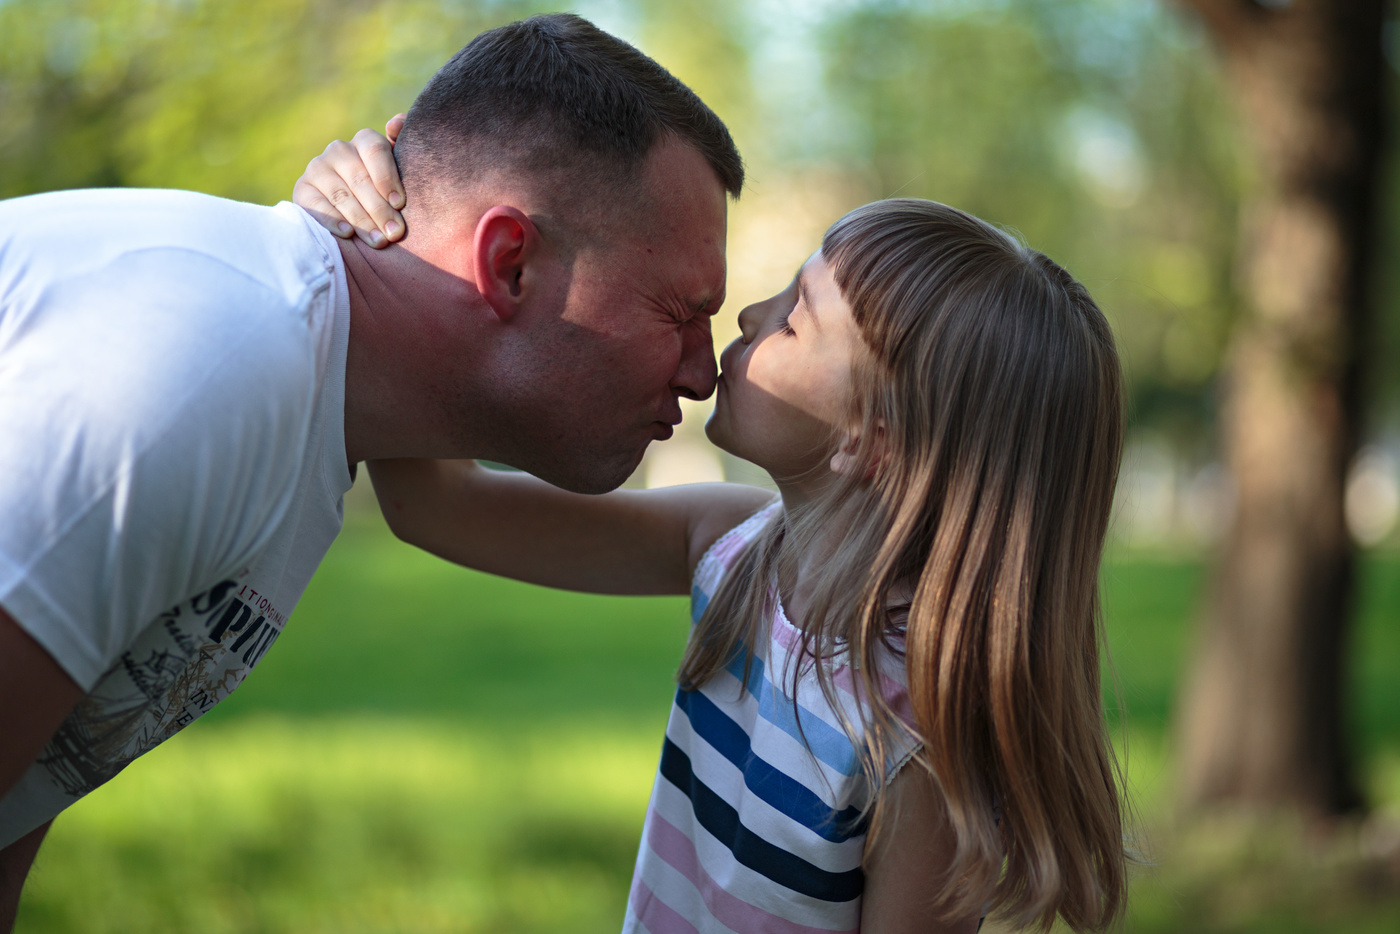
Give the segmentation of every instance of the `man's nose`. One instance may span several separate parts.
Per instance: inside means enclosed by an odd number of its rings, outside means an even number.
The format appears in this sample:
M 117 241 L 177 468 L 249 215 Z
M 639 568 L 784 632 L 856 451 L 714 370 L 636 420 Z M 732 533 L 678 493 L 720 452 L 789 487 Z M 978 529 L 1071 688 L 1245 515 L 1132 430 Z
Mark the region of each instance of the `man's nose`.
M 742 353 L 743 341 L 743 337 L 738 337 L 731 341 L 719 355 L 718 360 L 719 367 L 721 372 L 728 372 L 735 364 L 734 358 Z
M 683 339 L 681 358 L 671 385 L 672 390 L 678 395 L 698 401 L 708 398 L 714 391 L 717 379 L 717 368 L 711 336 L 707 329 L 702 333 L 697 330 L 686 333 Z

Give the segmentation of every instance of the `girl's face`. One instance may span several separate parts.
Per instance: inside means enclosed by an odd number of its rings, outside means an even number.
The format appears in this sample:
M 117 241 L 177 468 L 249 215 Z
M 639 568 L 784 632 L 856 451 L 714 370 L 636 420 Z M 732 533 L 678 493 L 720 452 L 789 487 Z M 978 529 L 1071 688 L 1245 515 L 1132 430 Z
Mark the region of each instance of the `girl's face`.
M 853 367 L 857 354 L 867 352 L 853 317 L 820 250 L 811 257 L 788 288 L 766 300 L 745 308 L 738 317 L 742 335 L 723 351 L 714 412 L 707 424 L 707 434 L 716 445 L 767 470 L 779 482 L 824 482 L 829 476 L 829 462 L 850 426 Z

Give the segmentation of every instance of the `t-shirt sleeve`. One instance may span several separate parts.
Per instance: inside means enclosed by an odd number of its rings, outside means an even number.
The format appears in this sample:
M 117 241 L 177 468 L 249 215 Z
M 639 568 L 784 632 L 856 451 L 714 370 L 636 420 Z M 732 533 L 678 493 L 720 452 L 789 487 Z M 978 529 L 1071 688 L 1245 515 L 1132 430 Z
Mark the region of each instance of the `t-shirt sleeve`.
M 317 393 L 317 337 L 306 309 L 313 291 L 295 300 L 202 253 L 160 248 L 122 257 L 122 262 L 4 296 L 8 304 L 0 326 L 0 603 L 82 687 L 89 690 L 139 633 L 177 603 L 241 569 L 267 539 L 292 500 Z

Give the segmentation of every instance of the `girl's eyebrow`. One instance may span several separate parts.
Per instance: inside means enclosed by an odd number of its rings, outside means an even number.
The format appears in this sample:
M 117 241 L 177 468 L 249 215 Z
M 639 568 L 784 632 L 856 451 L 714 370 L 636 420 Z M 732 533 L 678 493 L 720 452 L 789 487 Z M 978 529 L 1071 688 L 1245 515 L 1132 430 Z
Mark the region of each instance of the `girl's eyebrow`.
M 806 309 L 808 317 L 813 323 L 814 328 L 821 331 L 821 326 L 820 321 L 812 305 L 809 300 L 809 295 L 806 282 L 804 275 L 805 267 L 804 270 L 800 271 L 797 277 L 797 284 L 799 296 L 799 300 Z

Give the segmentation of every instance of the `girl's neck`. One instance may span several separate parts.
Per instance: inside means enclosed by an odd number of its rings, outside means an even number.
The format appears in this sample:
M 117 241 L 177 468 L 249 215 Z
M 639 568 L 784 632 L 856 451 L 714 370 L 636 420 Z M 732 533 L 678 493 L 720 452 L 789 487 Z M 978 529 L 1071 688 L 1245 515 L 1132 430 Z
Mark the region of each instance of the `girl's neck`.
M 779 596 L 782 607 L 789 621 L 798 628 L 803 628 L 815 594 L 818 578 L 817 569 L 821 563 L 809 552 L 798 557 L 796 570 L 784 574 L 780 569 L 778 582 Z
M 840 533 L 830 528 L 825 528 L 814 537 L 788 538 L 786 547 L 795 549 L 792 562 L 785 562 L 779 569 L 778 589 L 782 606 L 789 620 L 795 626 L 802 627 L 816 591 L 822 569 L 835 552 L 840 540 Z M 820 483 L 807 479 L 803 481 L 786 481 L 773 478 L 782 498 L 784 511 L 788 516 L 812 507 L 830 482 L 830 478 L 820 478 Z
M 784 547 L 790 550 L 792 560 L 782 562 L 778 569 L 778 590 L 783 610 L 793 625 L 805 629 L 807 620 L 822 579 L 827 576 L 842 540 L 848 530 L 835 523 L 823 523 L 815 533 L 788 537 Z M 789 483 L 774 479 L 782 498 L 784 511 L 788 515 L 815 507 L 819 497 L 828 492 L 826 488 L 813 483 Z M 904 580 L 897 583 L 888 596 L 888 607 L 892 621 L 901 622 L 907 615 L 915 587 L 912 581 Z M 825 481 L 833 482 L 834 477 Z

